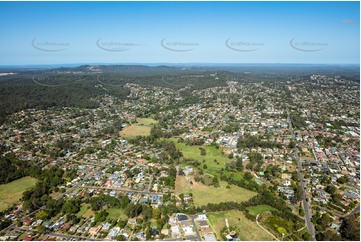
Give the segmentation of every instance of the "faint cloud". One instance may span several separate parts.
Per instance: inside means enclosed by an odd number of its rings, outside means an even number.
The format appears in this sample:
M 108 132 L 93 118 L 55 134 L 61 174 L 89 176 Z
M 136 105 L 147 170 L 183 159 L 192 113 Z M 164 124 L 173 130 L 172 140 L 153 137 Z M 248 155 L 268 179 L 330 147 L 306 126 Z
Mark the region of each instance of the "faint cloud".
M 345 19 L 347 20 L 342 20 L 341 23 L 344 24 L 349 25 L 356 24 L 356 21 L 352 19 Z

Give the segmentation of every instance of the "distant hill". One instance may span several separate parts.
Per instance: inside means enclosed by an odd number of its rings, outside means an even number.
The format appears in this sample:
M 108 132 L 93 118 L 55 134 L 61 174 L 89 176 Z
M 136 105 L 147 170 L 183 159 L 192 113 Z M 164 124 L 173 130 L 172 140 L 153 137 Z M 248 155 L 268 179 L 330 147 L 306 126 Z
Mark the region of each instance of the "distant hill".
M 207 71 L 227 71 L 239 73 L 254 74 L 272 74 L 295 75 L 310 75 L 314 74 L 331 75 L 356 76 L 360 74 L 360 66 L 352 64 L 348 65 L 338 65 L 334 64 L 330 65 L 326 64 L 199 64 L 151 65 L 137 65 L 131 64 L 129 65 L 124 64 L 120 65 L 90 65 L 68 66 L 53 68 L 50 66 L 47 68 L 41 67 L 37 68 L 35 67 L 27 68 L 23 66 L 21 67 L 0 67 L 0 73 L 7 72 L 15 72 L 23 74 L 45 74 L 70 72 L 93 73 L 97 72 L 108 73 L 120 73 L 131 76 L 151 75 L 155 75 L 159 74 L 163 75 L 170 74 L 180 74 L 183 72 L 197 73 Z

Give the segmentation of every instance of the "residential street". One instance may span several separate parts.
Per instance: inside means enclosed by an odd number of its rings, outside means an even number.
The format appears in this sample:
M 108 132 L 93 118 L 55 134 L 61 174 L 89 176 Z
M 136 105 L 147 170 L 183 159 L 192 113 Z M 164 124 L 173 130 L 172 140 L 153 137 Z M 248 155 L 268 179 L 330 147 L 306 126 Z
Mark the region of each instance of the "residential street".
M 301 161 L 299 156 L 299 152 L 295 137 L 291 120 L 289 112 L 287 105 L 286 106 L 286 110 L 288 118 L 289 126 L 292 137 L 293 142 L 296 144 L 294 149 L 295 151 L 295 157 L 297 161 L 297 169 L 300 182 L 302 188 L 303 200 L 302 200 L 304 211 L 305 209 L 305 221 L 307 228 L 308 232 L 311 236 L 314 241 L 316 240 L 314 231 L 314 227 L 311 220 L 312 215 L 311 212 L 310 206 L 306 199 L 304 180 L 302 172 L 302 166 Z
M 195 220 L 195 216 L 193 215 L 189 217 L 193 218 L 192 219 L 192 223 L 195 231 L 197 235 L 197 241 L 202 241 L 202 239 L 197 227 L 194 218 Z

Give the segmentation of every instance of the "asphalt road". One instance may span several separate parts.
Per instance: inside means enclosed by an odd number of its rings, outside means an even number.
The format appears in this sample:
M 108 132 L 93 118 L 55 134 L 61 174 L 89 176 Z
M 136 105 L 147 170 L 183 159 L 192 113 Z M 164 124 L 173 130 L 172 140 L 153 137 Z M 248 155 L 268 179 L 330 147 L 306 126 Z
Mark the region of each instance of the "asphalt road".
M 78 188 L 94 189 L 101 190 L 109 190 L 125 192 L 141 194 L 150 195 L 164 195 L 164 193 L 151 192 L 143 191 L 134 190 L 130 189 L 120 188 L 109 188 L 105 187 L 87 186 L 75 186 Z
M 196 232 L 197 236 L 197 241 L 202 241 L 202 238 L 196 225 L 194 218 L 196 216 L 193 215 L 191 216 L 190 216 L 192 220 L 193 226 Z
M 335 212 L 323 207 L 320 207 L 320 209 L 329 213 L 333 215 L 334 216 L 338 217 L 342 219 L 342 218 L 346 218 L 350 216 L 355 214 L 360 213 L 360 205 L 357 206 L 357 207 L 352 210 L 352 211 L 348 213 L 343 215 Z
M 67 238 L 68 240 L 73 238 L 76 239 L 84 239 L 90 241 L 101 241 L 95 239 L 82 236 L 70 235 L 66 234 L 50 233 L 44 233 L 47 235 L 51 237 L 56 237 Z M 18 230 L 29 232 L 39 233 L 38 231 L 33 229 L 23 228 L 16 227 L 13 229 Z
M 152 183 L 154 176 L 155 175 L 151 174 L 149 182 L 146 188 L 144 189 L 148 192 L 149 192 L 151 188 Z
M 349 216 L 352 215 L 359 213 L 360 213 L 360 203 L 350 214 Z
M 311 236 L 313 241 L 316 241 L 315 233 L 314 232 L 314 228 L 311 219 L 311 211 L 310 206 L 306 199 L 305 187 L 304 182 L 302 171 L 302 166 L 301 161 L 299 156 L 299 152 L 296 141 L 290 116 L 289 113 L 288 107 L 286 105 L 286 110 L 288 118 L 289 126 L 293 142 L 296 144 L 294 149 L 295 151 L 295 157 L 297 161 L 297 169 L 300 182 L 302 190 L 302 194 L 303 198 L 302 201 L 305 212 L 305 221 L 307 228 L 308 232 Z

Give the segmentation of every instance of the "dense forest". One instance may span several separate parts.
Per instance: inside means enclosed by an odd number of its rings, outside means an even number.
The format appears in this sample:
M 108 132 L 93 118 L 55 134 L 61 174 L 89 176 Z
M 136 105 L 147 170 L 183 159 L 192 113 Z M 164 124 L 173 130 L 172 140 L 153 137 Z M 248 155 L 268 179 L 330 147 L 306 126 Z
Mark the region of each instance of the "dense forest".
M 0 80 L 0 124 L 4 122 L 7 116 L 15 112 L 25 109 L 33 108 L 38 109 L 46 109 L 50 107 L 70 107 L 93 108 L 98 107 L 98 103 L 93 98 L 105 93 L 114 95 L 118 97 L 123 98 L 127 96 L 129 92 L 126 88 L 120 87 L 110 87 L 106 90 L 96 87 L 97 81 L 95 75 L 81 75 L 77 76 L 73 75 L 58 75 L 43 77 L 34 80 L 33 76 L 26 75 L 24 76 L 12 76 L 2 77 Z
M 11 114 L 20 110 L 33 108 L 38 109 L 46 109 L 52 107 L 67 107 L 96 108 L 99 104 L 94 99 L 100 95 L 109 94 L 121 99 L 126 99 L 129 93 L 129 89 L 123 86 L 127 83 L 131 83 L 150 86 L 158 86 L 176 89 L 192 84 L 192 89 L 199 89 L 214 86 L 221 86 L 226 85 L 226 72 L 220 80 L 216 80 L 213 78 L 208 78 L 210 73 L 203 73 L 204 76 L 208 76 L 200 81 L 195 77 L 184 77 L 180 76 L 164 77 L 160 74 L 152 75 L 148 74 L 143 76 L 135 75 L 130 75 L 131 71 L 127 69 L 126 74 L 120 73 L 72 73 L 51 73 L 47 70 L 37 75 L 23 74 L 0 76 L 0 124 L 6 121 L 6 117 Z M 134 68 L 133 72 L 137 73 L 140 68 Z M 183 95 L 190 95 L 187 91 Z

